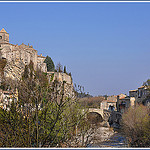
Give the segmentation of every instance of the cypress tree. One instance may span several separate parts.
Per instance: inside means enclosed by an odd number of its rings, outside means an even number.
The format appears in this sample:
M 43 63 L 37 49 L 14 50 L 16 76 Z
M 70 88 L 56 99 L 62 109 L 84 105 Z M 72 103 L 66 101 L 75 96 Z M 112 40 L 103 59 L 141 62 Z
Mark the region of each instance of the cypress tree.
M 47 71 L 54 71 L 55 68 L 53 60 L 48 56 L 47 56 L 44 62 L 45 64 L 46 62 L 47 67 Z
M 68 73 L 66 71 L 66 66 L 64 66 L 64 73 Z

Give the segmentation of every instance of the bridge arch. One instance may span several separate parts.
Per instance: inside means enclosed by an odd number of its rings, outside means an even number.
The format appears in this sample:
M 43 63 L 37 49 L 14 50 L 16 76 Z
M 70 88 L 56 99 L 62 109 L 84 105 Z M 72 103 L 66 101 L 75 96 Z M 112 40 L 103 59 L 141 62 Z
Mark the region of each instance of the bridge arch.
M 87 118 L 89 122 L 93 124 L 103 122 L 103 117 L 101 116 L 102 115 L 97 112 L 88 112 L 87 114 Z
M 104 121 L 108 121 L 110 115 L 112 111 L 103 109 L 91 108 L 89 108 L 88 112 L 95 112 L 101 115 Z
M 101 115 L 103 119 L 103 110 L 102 109 L 90 108 L 89 108 L 88 112 L 95 112 Z

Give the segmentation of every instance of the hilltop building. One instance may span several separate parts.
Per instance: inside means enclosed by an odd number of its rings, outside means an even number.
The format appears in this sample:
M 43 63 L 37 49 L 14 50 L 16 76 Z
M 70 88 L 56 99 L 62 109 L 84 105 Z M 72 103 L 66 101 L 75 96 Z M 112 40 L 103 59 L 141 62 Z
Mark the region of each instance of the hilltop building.
M 40 70 L 43 72 L 47 73 L 48 78 L 50 83 L 53 83 L 56 79 L 61 88 L 62 86 L 62 84 L 65 80 L 65 88 L 64 86 L 65 92 L 65 96 L 70 97 L 73 95 L 74 95 L 73 88 L 72 78 L 67 73 L 59 72 L 47 72 L 47 66 L 44 62 L 46 58 L 46 57 L 37 54 L 37 50 L 34 49 L 32 45 L 26 45 L 23 43 L 20 45 L 16 44 L 11 44 L 9 41 L 9 32 L 8 34 L 4 28 L 0 31 L 0 56 L 1 60 L 5 60 L 6 64 L 6 65 L 3 70 L 1 68 L 0 73 L 0 84 L 2 81 L 3 77 L 10 78 L 14 80 L 19 80 L 22 76 L 23 71 L 24 73 L 25 66 L 30 64 L 30 62 L 34 62 L 33 63 L 34 70 Z M 4 109 L 8 103 L 11 102 L 11 95 L 9 90 L 7 91 L 0 91 L 0 105 L 3 106 Z M 59 89 L 58 87 L 57 91 Z
M 34 69 L 36 70 L 39 69 L 44 72 L 47 72 L 47 67 L 45 62 L 44 64 L 44 59 L 45 61 L 46 57 L 37 54 L 37 50 L 34 49 L 33 46 L 29 45 L 30 44 L 26 45 L 23 43 L 20 45 L 16 44 L 16 45 L 10 43 L 9 40 L 9 32 L 8 34 L 4 28 L 0 31 L 0 45 L 1 55 L 0 57 L 7 60 L 7 64 L 5 68 L 4 73 L 5 77 L 9 77 L 14 79 L 16 78 L 20 78 L 21 75 L 24 70 L 25 65 L 30 65 L 28 64 L 32 61 L 34 65 Z
M 21 76 L 23 71 L 24 71 L 25 65 L 29 65 L 32 60 L 34 67 L 35 70 L 39 69 L 43 72 L 46 72 L 48 75 L 49 79 L 54 74 L 53 82 L 56 78 L 59 82 L 66 81 L 67 84 L 72 84 L 72 80 L 70 76 L 69 75 L 65 73 L 51 72 L 47 72 L 47 67 L 45 62 L 44 64 L 44 60 L 47 58 L 41 55 L 43 54 L 39 55 L 37 54 L 37 50 L 34 49 L 32 45 L 26 45 L 23 43 L 20 45 L 16 44 L 16 45 L 10 43 L 9 40 L 9 32 L 8 34 L 4 28 L 0 31 L 0 57 L 7 60 L 7 62 L 4 72 L 5 77 L 9 77 L 13 79 L 20 79 Z

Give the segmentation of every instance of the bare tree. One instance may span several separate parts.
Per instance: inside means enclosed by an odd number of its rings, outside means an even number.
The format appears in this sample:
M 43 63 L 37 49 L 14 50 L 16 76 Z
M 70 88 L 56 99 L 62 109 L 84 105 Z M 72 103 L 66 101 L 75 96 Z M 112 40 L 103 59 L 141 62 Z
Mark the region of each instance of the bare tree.
M 7 110 L 0 109 L 0 147 L 62 147 L 65 142 L 67 147 L 75 147 L 76 136 L 75 132 L 77 127 L 79 132 L 85 135 L 88 128 L 85 129 L 86 124 L 84 120 L 85 120 L 85 115 L 82 110 L 78 104 L 78 98 L 73 94 L 69 97 L 66 90 L 70 90 L 70 88 L 66 88 L 66 82 L 61 83 L 56 80 L 53 82 L 49 83 L 46 75 L 40 71 L 33 71 L 32 63 L 28 66 L 26 66 L 25 71 L 21 80 L 16 83 L 12 81 L 7 82 L 6 86 L 7 85 L 11 86 L 12 89 L 17 87 L 19 93 L 18 102 L 13 102 L 9 111 Z
M 57 72 L 63 72 L 63 67 L 60 62 L 56 65 L 56 68 Z
M 123 114 L 123 126 L 124 132 L 128 138 L 129 146 L 134 147 L 149 147 L 150 145 L 149 140 L 150 142 L 150 111 L 148 107 L 141 105 L 140 105 L 133 108 L 129 108 L 129 109 L 127 113 Z

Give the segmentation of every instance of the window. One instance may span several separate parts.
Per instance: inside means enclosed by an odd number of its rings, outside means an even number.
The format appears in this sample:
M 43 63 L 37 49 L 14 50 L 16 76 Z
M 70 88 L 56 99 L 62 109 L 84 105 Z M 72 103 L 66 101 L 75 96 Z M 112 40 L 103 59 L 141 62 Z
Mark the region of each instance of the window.
M 2 36 L 0 36 L 0 39 L 2 39 Z

